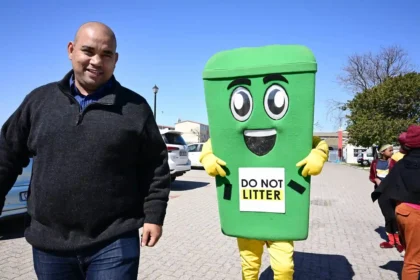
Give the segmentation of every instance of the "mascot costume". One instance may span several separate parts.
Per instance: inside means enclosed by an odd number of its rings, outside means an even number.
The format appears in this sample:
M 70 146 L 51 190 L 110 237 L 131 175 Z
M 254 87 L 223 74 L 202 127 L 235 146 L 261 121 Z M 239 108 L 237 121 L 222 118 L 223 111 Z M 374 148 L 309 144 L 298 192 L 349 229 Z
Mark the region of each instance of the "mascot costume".
M 294 268 L 293 256 L 294 246 L 293 241 L 307 239 L 309 223 L 310 185 L 310 176 L 319 174 L 328 158 L 329 148 L 325 141 L 313 136 L 313 131 L 316 61 L 312 52 L 307 47 L 296 45 L 271 45 L 252 48 L 241 48 L 220 52 L 209 59 L 203 73 L 205 96 L 211 138 L 204 145 L 200 160 L 208 174 L 215 177 L 219 212 L 222 234 L 237 238 L 242 266 L 242 278 L 248 280 L 258 279 L 264 245 L 268 247 L 274 279 L 288 280 L 293 278 Z

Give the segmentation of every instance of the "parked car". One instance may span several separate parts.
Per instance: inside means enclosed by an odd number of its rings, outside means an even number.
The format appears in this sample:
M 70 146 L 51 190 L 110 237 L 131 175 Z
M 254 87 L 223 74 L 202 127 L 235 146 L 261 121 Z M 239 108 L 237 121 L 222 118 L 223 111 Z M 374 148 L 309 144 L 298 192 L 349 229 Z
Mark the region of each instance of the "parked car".
M 6 196 L 5 203 L 0 216 L 0 220 L 7 218 L 10 218 L 27 213 L 27 204 L 28 190 L 30 182 L 32 171 L 32 159 L 28 166 L 24 168 L 21 175 L 19 175 L 14 185 L 11 189 Z
M 358 157 L 357 158 L 357 162 L 363 166 L 371 166 L 369 165 L 373 162 L 374 158 L 372 153 L 368 151 L 364 151 L 366 152 L 359 153 Z
M 160 131 L 162 136 L 166 144 L 168 152 L 168 162 L 170 169 L 171 176 L 171 180 L 174 181 L 177 177 L 181 176 L 187 172 L 191 170 L 191 162 L 188 156 L 188 147 L 183 137 L 182 136 L 182 132 L 177 131 L 173 130 L 164 129 Z
M 202 168 L 203 166 L 199 161 L 199 157 L 201 153 L 202 149 L 204 143 L 196 143 L 192 144 L 189 144 L 188 147 L 188 152 L 189 158 L 191 162 L 191 166 L 193 167 L 197 167 Z

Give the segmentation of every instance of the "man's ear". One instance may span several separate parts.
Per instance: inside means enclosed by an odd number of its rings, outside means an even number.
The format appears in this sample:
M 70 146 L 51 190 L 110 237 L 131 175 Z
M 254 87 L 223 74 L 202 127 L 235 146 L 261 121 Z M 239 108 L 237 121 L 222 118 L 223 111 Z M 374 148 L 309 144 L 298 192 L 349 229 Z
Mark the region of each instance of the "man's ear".
M 74 51 L 74 44 L 71 40 L 68 44 L 67 48 L 68 54 L 69 59 L 72 60 L 72 56 Z
M 115 55 L 115 65 L 118 61 L 119 57 L 119 53 L 116 52 Z

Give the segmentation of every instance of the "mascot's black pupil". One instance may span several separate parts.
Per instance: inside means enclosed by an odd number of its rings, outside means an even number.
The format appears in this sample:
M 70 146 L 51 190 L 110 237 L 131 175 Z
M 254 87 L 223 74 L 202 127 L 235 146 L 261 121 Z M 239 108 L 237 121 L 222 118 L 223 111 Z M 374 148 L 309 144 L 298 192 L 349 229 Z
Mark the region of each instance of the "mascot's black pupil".
M 285 105 L 284 98 L 283 96 L 279 97 L 282 98 L 283 103 L 279 108 L 275 103 L 275 98 L 277 94 L 281 94 L 281 92 L 277 89 L 273 89 L 269 94 L 269 96 L 267 102 L 268 109 L 274 114 L 277 115 L 281 114 L 284 109 Z
M 234 107 L 235 111 L 238 115 L 242 117 L 246 115 L 249 111 L 251 106 L 249 97 L 246 93 L 242 92 L 236 92 L 234 96 Z

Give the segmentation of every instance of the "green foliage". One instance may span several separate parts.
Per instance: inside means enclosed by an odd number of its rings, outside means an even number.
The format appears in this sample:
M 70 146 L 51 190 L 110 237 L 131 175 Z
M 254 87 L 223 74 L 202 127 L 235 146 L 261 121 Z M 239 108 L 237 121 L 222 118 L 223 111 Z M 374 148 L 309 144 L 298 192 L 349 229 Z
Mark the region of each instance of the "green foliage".
M 354 98 L 345 105 L 350 112 L 348 116 L 348 123 L 347 130 L 350 136 L 349 143 L 359 146 L 369 147 L 375 144 L 380 145 L 387 143 L 396 145 L 398 136 L 403 131 L 405 131 L 410 124 L 416 124 L 420 123 L 420 73 L 413 72 L 406 74 L 388 78 L 382 83 L 374 87 L 357 94 Z

